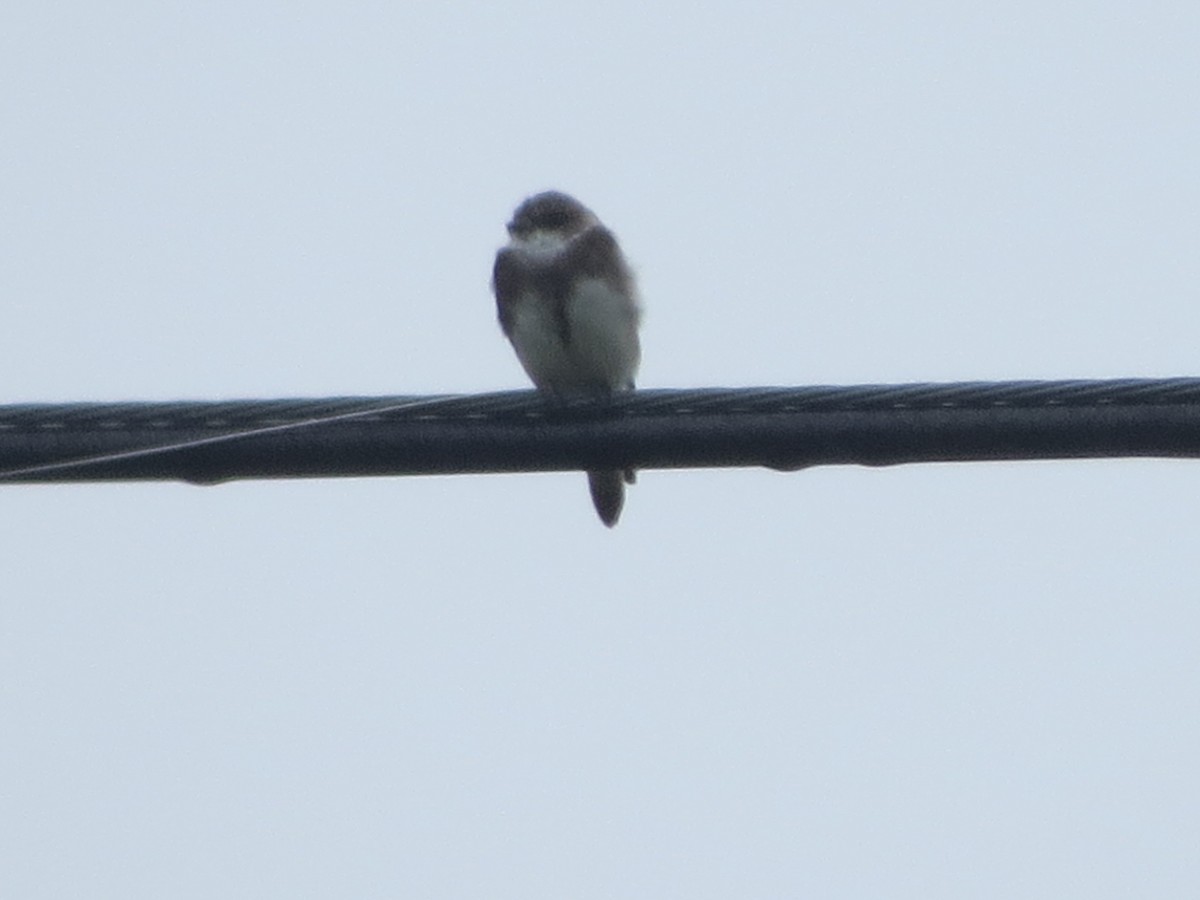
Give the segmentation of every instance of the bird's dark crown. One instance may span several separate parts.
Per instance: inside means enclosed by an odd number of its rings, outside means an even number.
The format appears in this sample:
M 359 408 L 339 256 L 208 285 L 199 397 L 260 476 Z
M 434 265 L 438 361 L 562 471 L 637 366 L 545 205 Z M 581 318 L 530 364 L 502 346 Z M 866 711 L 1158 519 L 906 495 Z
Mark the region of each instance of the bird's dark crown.
M 594 221 L 594 216 L 586 207 L 569 195 L 556 191 L 547 191 L 528 198 L 519 205 L 507 227 L 513 236 L 525 236 L 537 231 L 547 231 L 571 234 L 582 230 Z

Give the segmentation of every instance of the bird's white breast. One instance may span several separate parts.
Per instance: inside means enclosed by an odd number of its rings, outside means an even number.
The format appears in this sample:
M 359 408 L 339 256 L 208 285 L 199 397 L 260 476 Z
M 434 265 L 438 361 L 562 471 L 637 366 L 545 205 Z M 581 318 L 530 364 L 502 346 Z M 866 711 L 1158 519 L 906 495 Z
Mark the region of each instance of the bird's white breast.
M 563 394 L 626 390 L 632 387 L 640 357 L 637 329 L 637 309 L 634 299 L 614 289 L 602 279 L 579 279 L 565 302 L 566 333 L 570 337 L 564 342 L 561 324 L 550 300 L 530 291 L 518 302 L 510 337 L 521 363 L 535 384 L 542 390 Z

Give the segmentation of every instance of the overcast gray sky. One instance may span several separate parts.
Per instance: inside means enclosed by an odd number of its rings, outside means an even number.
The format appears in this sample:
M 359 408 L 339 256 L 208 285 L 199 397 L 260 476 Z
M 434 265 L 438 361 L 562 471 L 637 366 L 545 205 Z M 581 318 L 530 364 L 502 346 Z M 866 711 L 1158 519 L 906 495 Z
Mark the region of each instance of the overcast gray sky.
M 803 471 L 645 471 L 612 533 L 597 523 L 581 474 L 242 483 L 206 488 L 169 484 L 0 487 L 0 881 L 6 898 L 1195 897 L 1200 889 L 1200 462 L 1096 461 Z M 0 14 L 0 286 L 5 311 L 0 396 L 6 402 L 474 392 L 524 387 L 525 379 L 496 322 L 487 279 L 509 213 L 524 195 L 553 186 L 577 194 L 617 232 L 640 277 L 645 304 L 643 387 L 1200 375 L 1200 8 L 1194 3 L 613 3 L 9 3 Z

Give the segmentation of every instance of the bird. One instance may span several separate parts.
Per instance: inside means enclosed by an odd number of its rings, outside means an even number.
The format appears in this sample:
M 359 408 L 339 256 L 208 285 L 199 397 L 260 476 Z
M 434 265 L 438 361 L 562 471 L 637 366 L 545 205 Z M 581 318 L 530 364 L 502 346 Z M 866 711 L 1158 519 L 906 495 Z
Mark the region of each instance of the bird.
M 640 359 L 639 326 L 642 312 L 633 274 L 612 232 L 586 206 L 568 194 L 553 190 L 532 195 L 519 204 L 507 226 L 509 242 L 496 253 L 492 282 L 501 329 L 511 343 L 524 370 L 542 395 L 559 402 L 580 398 L 605 398 L 633 390 Z M 625 484 L 635 482 L 633 469 L 588 471 L 590 494 L 601 521 L 610 528 L 617 524 L 624 502 Z

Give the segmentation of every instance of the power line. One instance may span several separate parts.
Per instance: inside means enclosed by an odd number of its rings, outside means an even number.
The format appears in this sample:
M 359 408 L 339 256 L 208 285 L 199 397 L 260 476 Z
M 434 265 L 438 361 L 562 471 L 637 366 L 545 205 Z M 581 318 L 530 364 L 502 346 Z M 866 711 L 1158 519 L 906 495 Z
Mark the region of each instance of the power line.
M 1200 378 L 670 390 L 643 390 L 606 401 L 551 404 L 532 391 L 450 396 L 227 401 L 217 402 L 28 404 L 0 406 L 0 482 L 41 482 L 179 479 L 206 484 L 230 479 L 470 473 L 597 469 L 759 466 L 786 469 L 832 464 L 888 465 L 924 462 L 1127 457 L 1200 457 Z

